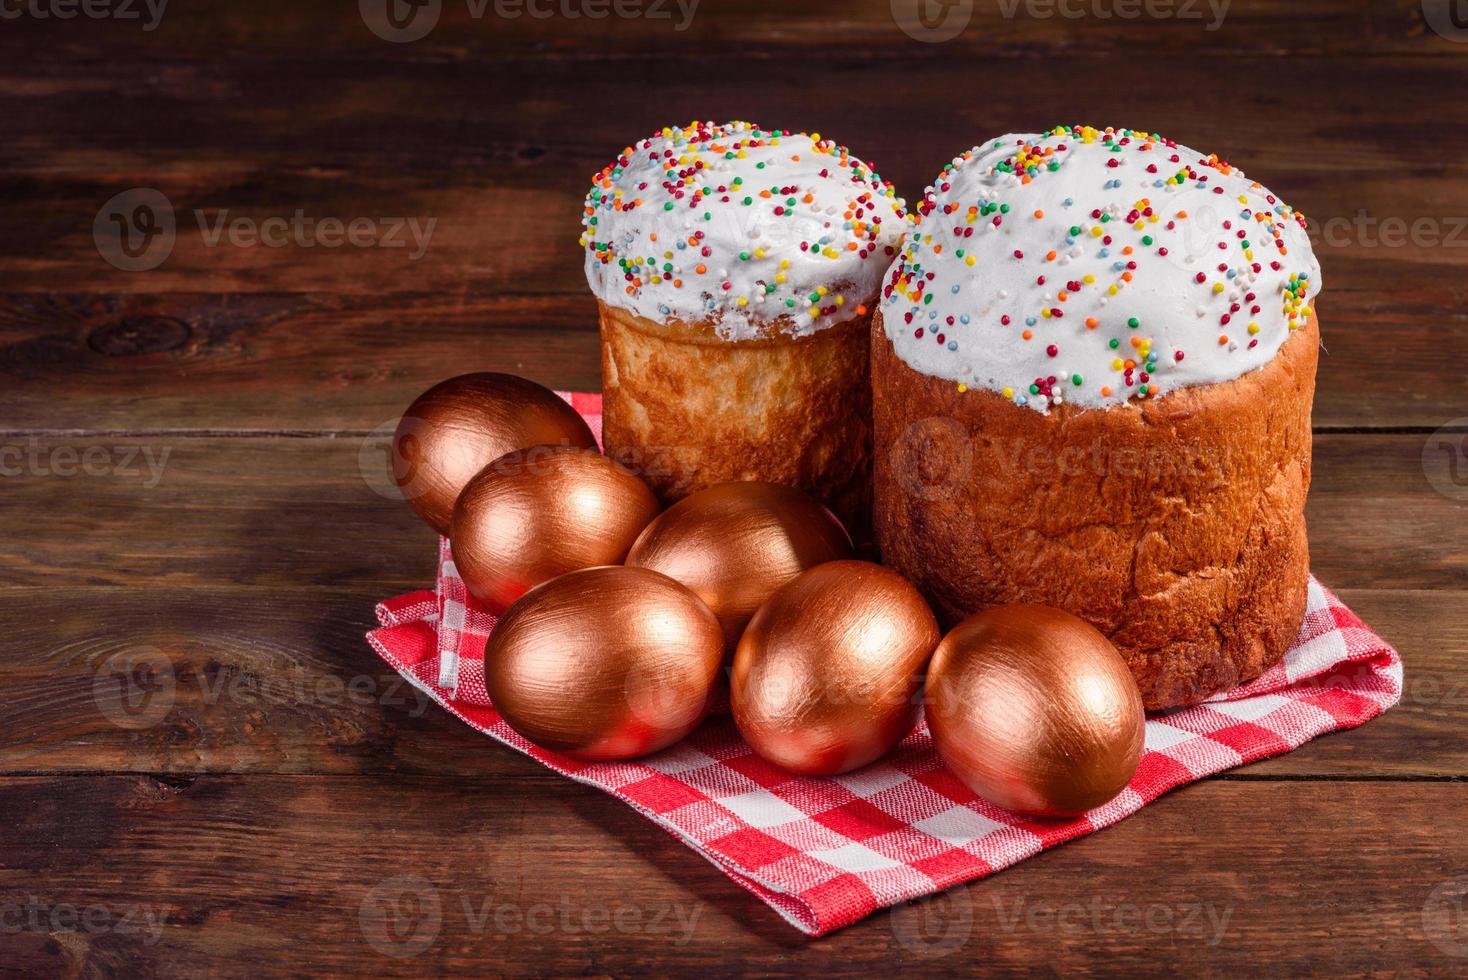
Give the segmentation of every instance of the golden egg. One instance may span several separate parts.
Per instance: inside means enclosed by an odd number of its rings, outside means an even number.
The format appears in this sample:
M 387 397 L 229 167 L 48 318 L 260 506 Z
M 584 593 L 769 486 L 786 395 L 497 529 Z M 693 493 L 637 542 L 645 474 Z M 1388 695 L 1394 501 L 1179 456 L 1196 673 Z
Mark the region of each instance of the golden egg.
M 1143 749 L 1146 720 L 1141 696 L 1130 669 L 1111 642 L 1087 622 L 1056 608 L 1020 605 L 988 609 L 960 623 L 939 644 L 929 668 L 925 696 L 927 720 L 937 750 L 949 768 L 976 793 L 1009 810 L 1034 816 L 1057 817 L 1080 815 L 1117 797 L 1136 772 Z
M 941 635 L 931 610 L 916 589 L 895 571 L 861 561 L 834 561 L 809 569 L 777 591 L 750 621 L 738 645 L 731 677 L 731 706 L 736 724 L 754 752 L 796 774 L 837 775 L 873 762 L 892 749 L 914 726 L 918 715 L 920 674 Z
M 727 650 L 732 653 L 749 618 L 779 588 L 815 564 L 852 557 L 852 542 L 837 518 L 818 501 L 797 490 L 767 482 L 736 482 L 717 485 L 693 494 L 670 507 L 643 531 L 628 555 L 626 564 L 661 571 L 688 586 L 711 607 L 725 630 Z
M 412 509 L 441 534 L 448 535 L 453 507 L 462 489 L 477 472 L 506 453 L 538 445 L 562 445 L 596 449 L 595 437 L 579 414 L 551 390 L 526 379 L 498 373 L 477 373 L 456 377 L 434 386 L 413 402 L 397 426 L 393 440 L 392 463 L 395 481 Z
M 648 486 L 635 474 L 594 450 L 548 445 L 512 452 L 488 465 L 466 485 L 455 508 L 449 535 L 456 568 L 469 591 L 494 612 L 502 612 L 534 586 L 571 570 L 622 562 L 641 530 L 657 515 L 660 506 Z
M 703 719 L 723 658 L 722 633 L 711 610 L 687 588 L 660 573 L 618 566 L 586 569 L 563 575 L 528 592 L 505 613 L 488 639 L 485 651 L 485 684 L 494 706 L 514 730 L 541 747 L 591 760 L 629 759 L 653 752 L 679 741 Z

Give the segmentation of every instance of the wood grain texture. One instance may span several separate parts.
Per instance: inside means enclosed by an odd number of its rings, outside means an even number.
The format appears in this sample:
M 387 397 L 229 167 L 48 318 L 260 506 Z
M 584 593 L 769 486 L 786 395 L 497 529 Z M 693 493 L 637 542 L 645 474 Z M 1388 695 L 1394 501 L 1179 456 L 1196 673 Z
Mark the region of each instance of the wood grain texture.
M 763 56 L 799 54 L 831 47 L 863 53 L 899 51 L 916 58 L 932 46 L 911 2 L 885 0 L 811 0 L 795 5 L 772 0 L 625 0 L 618 4 L 585 0 L 446 0 L 429 35 L 413 43 L 387 44 L 367 29 L 354 4 L 256 0 L 246 8 L 220 0 L 170 6 L 154 30 L 142 29 L 147 17 L 90 24 L 85 32 L 64 21 L 21 18 L 7 26 L 10 44 L 45 43 L 72 60 L 127 45 L 136 61 L 169 58 L 307 57 L 337 61 L 474 59 L 494 56 L 587 57 L 615 60 L 684 54 L 691 48 L 752 46 Z M 1143 45 L 1150 49 L 1263 54 L 1276 57 L 1338 53 L 1372 54 L 1408 52 L 1425 57 L 1457 57 L 1462 50 L 1429 30 L 1416 0 L 1214 0 L 1156 0 L 1148 5 L 1107 0 L 1039 0 L 1033 3 L 982 1 L 956 5 L 965 27 L 943 46 L 1012 60 L 1086 51 L 1129 52 Z M 936 4 L 929 19 L 943 14 Z
M 0 156 L 0 268 L 11 291 L 252 292 L 302 291 L 443 293 L 580 291 L 579 208 L 591 176 L 628 143 L 675 120 L 735 117 L 819 131 L 849 145 L 914 201 L 945 162 L 977 141 L 1077 120 L 1143 126 L 1234 161 L 1319 223 L 1358 215 L 1444 221 L 1468 215 L 1460 163 L 1468 148 L 1468 104 L 1423 95 L 1461 90 L 1468 69 L 1464 59 L 1318 57 L 1281 62 L 1263 58 L 1215 59 L 1200 92 L 1196 58 L 1164 55 L 1130 60 L 1077 54 L 1063 71 L 1032 71 L 1016 86 L 1014 64 L 939 47 L 939 55 L 924 59 L 833 54 L 755 62 L 728 48 L 656 68 L 681 80 L 648 99 L 645 74 L 586 63 L 492 58 L 404 64 L 384 59 L 370 71 L 345 70 L 331 60 L 184 62 L 153 70 L 141 87 L 131 62 L 35 65 L 26 96 L 0 96 L 13 138 Z M 403 249 L 211 246 L 197 219 L 290 217 L 299 207 L 310 218 L 437 218 L 424 258 L 412 263 Z M 115 270 L 92 247 L 93 220 L 110 196 L 142 185 L 168 196 L 181 229 L 169 259 L 150 273 Z M 1346 232 L 1331 251 L 1366 259 L 1461 268 L 1468 260 L 1461 233 L 1452 245 L 1368 246 L 1366 236 Z M 942 120 L 915 122 L 912 105 L 943 105 Z M 1093 76 L 1106 78 L 1078 105 L 1075 82 Z M 1372 105 L 1391 105 L 1391 116 L 1363 126 L 1362 114 Z M 1334 281 L 1348 288 L 1356 279 L 1347 265 Z M 902 92 L 901 101 L 874 100 L 872 92 Z M 616 112 L 585 112 L 590 105 L 618 106 Z
M 156 72 L 145 90 L 130 83 L 131 62 L 35 65 L 43 78 L 0 98 L 14 136 L 0 156 L 0 356 L 0 424 L 8 428 L 176 428 L 181 418 L 198 428 L 334 429 L 374 427 L 424 387 L 465 365 L 522 370 L 550 383 L 586 388 L 596 384 L 594 318 L 575 240 L 587 177 L 629 140 L 668 120 L 707 114 L 791 118 L 849 141 L 915 199 L 941 163 L 974 140 L 1075 115 L 1074 78 L 1104 70 L 1116 83 L 1087 94 L 1089 116 L 1136 121 L 1233 158 L 1313 217 L 1325 272 L 1326 348 L 1316 422 L 1325 427 L 1435 427 L 1468 414 L 1468 321 L 1463 314 L 1468 247 L 1468 185 L 1457 162 L 1468 155 L 1468 102 L 1421 97 L 1462 88 L 1468 61 L 1403 57 L 1219 61 L 1212 84 L 1195 98 L 1157 100 L 1153 93 L 1191 87 L 1196 60 L 1162 55 L 1142 62 L 1077 55 L 1065 72 L 1037 72 L 1017 96 L 1004 62 L 959 55 L 940 45 L 941 55 L 919 61 L 841 57 L 763 64 L 733 100 L 724 79 L 745 70 L 731 53 L 658 101 L 645 100 L 639 73 L 501 58 L 383 63 L 373 72 L 345 71 L 329 60 L 186 62 Z M 292 217 L 298 208 L 309 218 L 435 220 L 421 259 L 406 248 L 211 245 L 198 223 Z M 167 261 L 150 272 L 126 272 L 104 262 L 92 239 L 93 221 L 110 196 L 137 185 L 157 188 L 171 198 L 180 233 Z M 872 104 L 871 91 L 905 91 L 917 102 L 953 104 L 941 124 L 914 125 L 904 108 Z M 1359 125 L 1365 106 L 1392 105 L 1391 119 Z M 951 103 L 956 83 L 992 94 L 988 99 Z M 580 113 L 591 98 L 627 107 L 614 113 Z M 100 86 L 118 91 L 126 107 L 96 98 Z M 1296 101 L 1316 109 L 1302 130 Z M 1280 97 L 1281 71 L 1290 78 L 1291 99 Z M 524 125 L 572 116 L 576 125 Z M 465 91 L 504 93 L 503 97 L 465 99 Z
M 1082 973 L 1452 972 L 1468 935 L 1434 912 L 1433 890 L 1464 875 L 1468 704 L 1468 499 L 1424 457 L 1428 433 L 1449 422 L 1468 433 L 1468 100 L 1468 49 L 1429 30 L 1419 0 L 1233 0 L 1218 31 L 1190 19 L 1044 17 L 979 0 L 955 40 L 927 44 L 904 35 L 887 0 L 702 0 L 685 31 L 672 18 L 474 17 L 456 0 L 424 40 L 390 45 L 369 32 L 350 0 L 171 3 L 158 29 L 94 18 L 0 20 L 0 485 L 8 517 L 0 543 L 0 959 L 6 972 L 27 975 L 831 974 Z M 386 428 L 421 389 L 461 370 L 508 370 L 566 389 L 598 387 L 596 323 L 575 240 L 586 181 L 622 146 L 656 126 L 697 117 L 739 117 L 820 131 L 849 144 L 913 199 L 951 154 L 989 136 L 1078 120 L 1149 128 L 1232 159 L 1312 217 L 1327 281 L 1311 527 L 1315 572 L 1406 656 L 1404 703 L 1374 723 L 1178 792 L 1117 827 L 972 886 L 811 942 L 633 811 L 492 744 L 402 686 L 362 641 L 375 599 L 430 584 L 435 537 L 398 502 L 384 479 Z M 421 259 L 397 249 L 209 245 L 193 212 L 259 221 L 299 210 L 308 217 L 437 219 Z M 98 253 L 92 224 L 110 196 L 140 186 L 168 195 L 181 229 L 169 259 L 148 273 L 117 270 Z M 405 959 L 383 927 L 420 925 L 426 905 L 383 919 L 396 874 L 422 874 L 441 919 L 423 952 Z M 124 702 L 115 667 L 139 656 L 163 671 L 170 696 Z M 1357 215 L 1427 230 L 1394 244 Z
M 680 843 L 625 808 L 608 806 L 585 788 L 561 781 L 508 795 L 497 780 L 206 777 L 162 782 L 146 777 L 0 779 L 0 806 L 17 817 L 0 825 L 0 899 L 38 923 L 5 937 L 9 963 L 45 972 L 244 976 L 326 973 L 527 975 L 697 973 L 953 975 L 956 970 L 1028 975 L 1038 963 L 1055 972 L 1248 974 L 1265 961 L 1279 975 L 1366 972 L 1383 963 L 1408 971 L 1450 970 L 1455 933 L 1423 914 L 1437 886 L 1452 882 L 1468 861 L 1468 839 L 1455 831 L 1468 791 L 1461 783 L 1344 783 L 1329 786 L 1330 807 L 1320 807 L 1321 784 L 1208 783 L 1190 787 L 1115 827 L 932 901 L 879 914 L 823 940 L 805 940 Z M 62 905 L 101 909 L 89 930 L 52 918 Z M 116 926 L 127 917 L 141 929 L 126 935 Z
M 374 622 L 372 589 L 146 588 L 94 587 L 0 591 L 0 620 L 12 624 L 0 644 L 0 688 L 10 693 L 0 704 L 0 773 L 83 773 L 87 772 L 361 774 L 381 778 L 402 774 L 551 778 L 543 769 L 469 729 L 399 679 L 361 639 Z M 1402 653 L 1408 666 L 1403 704 L 1362 729 L 1313 742 L 1294 753 L 1236 771 L 1226 778 L 1468 778 L 1468 749 L 1460 735 L 1468 721 L 1468 591 L 1343 590 L 1342 598 Z M 130 672 L 133 663 L 150 665 L 147 671 Z
M 359 588 L 372 600 L 433 584 L 434 534 L 405 507 L 387 473 L 392 414 L 373 430 L 328 435 L 237 437 L 184 432 L 0 437 L 0 482 L 12 507 L 45 518 L 22 522 L 0 538 L 0 590 L 36 586 L 116 585 L 186 587 L 245 585 L 282 589 Z M 1315 483 L 1307 508 L 1316 576 L 1336 588 L 1468 589 L 1468 540 L 1461 534 L 1468 494 L 1443 495 L 1433 490 L 1423 465 L 1427 436 L 1407 434 L 1328 434 L 1315 437 Z
M 368 431 L 391 421 L 423 390 L 446 377 L 469 370 L 509 371 L 564 390 L 599 390 L 599 348 L 594 300 L 585 292 L 538 296 L 442 295 L 351 296 L 328 293 L 81 295 L 18 295 L 0 296 L 0 432 L 91 430 L 128 431 Z M 1359 267 L 1367 283 L 1343 281 L 1324 298 L 1324 341 L 1314 419 L 1317 428 L 1336 429 L 1410 426 L 1430 431 L 1452 421 L 1468 422 L 1468 317 L 1443 314 L 1464 279 L 1448 278 L 1426 266 L 1364 262 Z M 1393 299 L 1405 284 L 1410 299 Z
M 1139 124 L 1246 163 L 1250 172 L 1322 222 L 1367 210 L 1378 217 L 1448 219 L 1468 212 L 1457 166 L 1467 141 L 1463 100 L 1431 98 L 1461 88 L 1468 45 L 1450 43 L 1427 29 L 1414 0 L 1231 0 L 1226 28 L 1210 32 L 1186 19 L 1012 15 L 999 3 L 972 3 L 970 31 L 951 44 L 918 44 L 894 26 L 891 2 L 705 3 L 688 31 L 661 30 L 654 20 L 468 16 L 466 4 L 449 2 L 439 30 L 421 44 L 389 45 L 372 36 L 350 5 L 271 1 L 242 8 L 222 2 L 176 6 L 154 32 L 119 21 L 9 20 L 0 46 L 13 70 L 0 94 L 11 136 L 0 155 L 0 255 L 12 289 L 130 292 L 327 290 L 371 292 L 579 291 L 575 226 L 588 177 L 629 141 L 671 120 L 733 115 L 817 129 L 851 144 L 914 199 L 943 162 L 977 140 L 1074 118 Z M 143 275 L 112 270 L 89 247 L 92 217 L 111 194 L 142 183 L 169 194 L 187 229 L 194 209 L 260 219 L 306 206 L 311 217 L 424 216 L 441 221 L 428 257 L 411 267 L 389 250 L 209 248 L 193 226 L 161 269 Z M 1462 266 L 1467 248 L 1400 248 L 1389 259 Z M 1057 60 L 1064 64 L 1017 70 L 1013 58 Z M 942 120 L 925 119 L 912 106 L 943 105 Z M 678 79 L 647 98 L 648 77 Z M 1103 78 L 1078 105 L 1077 81 Z M 1391 111 L 1362 126 L 1367 106 L 1391 106 Z M 1113 57 L 1114 50 L 1141 46 L 1148 58 Z M 1213 55 L 1200 85 L 1196 50 Z M 1339 282 L 1360 279 L 1348 266 Z M 1362 50 L 1396 52 L 1362 59 Z

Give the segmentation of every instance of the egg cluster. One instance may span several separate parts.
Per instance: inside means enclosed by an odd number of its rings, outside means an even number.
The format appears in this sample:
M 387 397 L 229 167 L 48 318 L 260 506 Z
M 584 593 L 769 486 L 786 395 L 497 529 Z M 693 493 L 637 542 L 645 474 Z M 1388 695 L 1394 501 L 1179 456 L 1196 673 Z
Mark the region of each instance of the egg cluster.
M 1302 216 L 1219 157 L 1203 155 L 1155 134 L 1075 126 L 1036 135 L 1011 135 L 963 154 L 947 166 L 917 208 L 917 221 L 884 288 L 884 324 L 900 356 L 923 373 L 990 390 L 1042 412 L 1063 403 L 1102 407 L 1148 398 L 1174 388 L 1233 379 L 1270 361 L 1289 334 L 1307 321 L 1321 282 Z
M 596 176 L 585 201 L 582 238 L 589 284 L 603 302 L 649 318 L 713 322 L 720 335 L 732 341 L 757 336 L 775 322 L 796 336 L 864 314 L 892 261 L 906 225 L 905 204 L 873 170 L 844 147 L 817 135 L 763 129 L 742 121 L 722 124 L 695 122 L 684 128 L 667 128 L 627 149 Z

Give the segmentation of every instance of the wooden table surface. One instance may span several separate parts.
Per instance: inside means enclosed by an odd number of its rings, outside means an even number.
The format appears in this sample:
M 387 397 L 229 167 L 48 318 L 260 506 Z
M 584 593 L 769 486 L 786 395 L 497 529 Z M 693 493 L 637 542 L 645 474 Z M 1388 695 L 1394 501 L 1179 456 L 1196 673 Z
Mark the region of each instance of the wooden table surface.
M 911 1 L 701 2 L 686 30 L 673 3 L 627 7 L 668 16 L 590 18 L 598 0 L 568 0 L 544 19 L 447 0 L 435 29 L 413 44 L 379 40 L 349 0 L 177 3 L 151 30 L 123 16 L 59 18 L 67 0 L 0 4 L 0 489 L 0 971 L 39 975 L 846 973 L 1463 971 L 1468 965 L 1468 674 L 1468 43 L 1433 31 L 1417 0 L 1234 0 L 1217 31 L 1197 19 L 1105 17 L 1117 0 L 1070 0 L 1083 17 L 1042 17 L 1049 5 L 957 1 L 968 29 L 944 43 L 892 15 Z M 823 940 L 805 939 L 687 848 L 619 804 L 495 746 L 399 686 L 363 641 L 375 600 L 432 584 L 435 539 L 384 486 L 385 429 L 420 389 L 463 370 L 509 370 L 567 389 L 598 386 L 596 323 L 575 238 L 587 178 L 626 143 L 662 124 L 694 118 L 747 118 L 834 135 L 871 161 L 911 200 L 954 153 L 990 136 L 1077 121 L 1152 129 L 1238 162 L 1315 220 L 1326 285 L 1311 532 L 1315 572 L 1405 655 L 1404 702 L 1373 724 L 1174 793 L 1121 825 L 929 902 L 885 912 Z M 298 243 L 269 247 L 211 235 L 223 212 L 256 225 L 301 211 L 307 218 L 436 220 L 427 251 Z M 153 270 L 129 271 L 104 260 L 107 201 L 139 187 L 165 194 L 177 219 L 172 253 Z M 139 657 L 162 663 L 155 690 L 122 688 L 116 667 Z M 393 936 L 369 913 L 408 883 Z

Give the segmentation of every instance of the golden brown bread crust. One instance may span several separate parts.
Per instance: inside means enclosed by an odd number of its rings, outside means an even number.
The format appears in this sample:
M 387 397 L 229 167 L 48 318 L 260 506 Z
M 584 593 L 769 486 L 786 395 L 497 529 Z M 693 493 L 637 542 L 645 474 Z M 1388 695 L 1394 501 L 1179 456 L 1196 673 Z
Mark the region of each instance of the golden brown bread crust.
M 805 337 L 775 336 L 731 343 L 717 337 L 709 324 L 657 323 L 599 302 L 604 406 L 603 433 L 607 453 L 643 475 L 667 504 L 714 484 L 742 480 L 763 480 L 802 489 L 830 507 L 856 538 L 869 526 L 870 460 L 869 313 Z
M 1270 364 L 1230 382 L 1175 391 L 1135 407 L 1087 410 L 1064 404 L 1045 415 L 986 390 L 958 391 L 955 383 L 921 374 L 900 360 L 886 336 L 878 313 L 872 327 L 875 529 L 884 560 L 918 584 L 947 626 L 989 605 L 1026 602 L 1058 606 L 1092 622 L 1115 642 L 1136 676 L 1149 711 L 1191 704 L 1256 677 L 1283 657 L 1304 616 L 1309 567 L 1304 511 L 1311 467 L 1311 411 L 1320 338 L 1314 319 L 1290 337 Z

